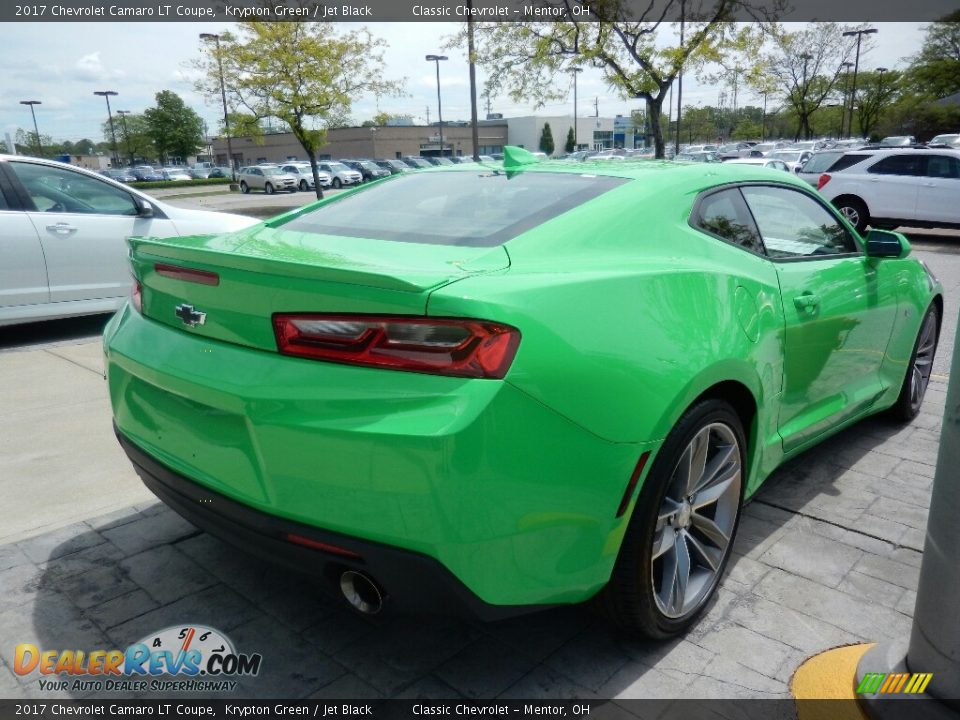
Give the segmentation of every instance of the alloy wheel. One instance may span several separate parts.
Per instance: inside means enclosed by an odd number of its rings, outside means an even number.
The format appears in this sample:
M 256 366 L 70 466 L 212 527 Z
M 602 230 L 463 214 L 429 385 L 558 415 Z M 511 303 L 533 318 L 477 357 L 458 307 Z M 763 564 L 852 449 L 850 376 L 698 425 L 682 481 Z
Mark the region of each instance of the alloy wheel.
M 708 600 L 718 580 L 736 525 L 739 509 L 742 477 L 741 452 L 737 436 L 727 424 L 715 422 L 701 428 L 683 451 L 671 475 L 666 493 L 660 507 L 653 537 L 652 566 L 653 595 L 659 611 L 669 618 L 679 618 L 695 612 Z
M 910 403 L 912 411 L 918 411 L 923 400 L 929 381 L 937 343 L 937 319 L 935 313 L 927 313 L 921 331 L 913 363 L 910 369 L 911 376 L 910 393 Z

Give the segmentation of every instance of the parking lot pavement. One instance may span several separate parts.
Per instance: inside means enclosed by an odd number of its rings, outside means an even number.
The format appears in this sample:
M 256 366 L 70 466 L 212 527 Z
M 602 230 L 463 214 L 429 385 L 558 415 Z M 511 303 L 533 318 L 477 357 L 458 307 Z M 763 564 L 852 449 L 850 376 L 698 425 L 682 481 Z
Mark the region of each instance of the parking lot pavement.
M 41 689 L 35 672 L 22 678 L 12 674 L 14 644 L 32 642 L 43 648 L 120 649 L 169 625 L 206 624 L 225 632 L 241 652 L 263 653 L 260 676 L 243 680 L 231 697 L 380 698 L 564 698 L 787 697 L 789 677 L 805 657 L 845 643 L 904 637 L 910 628 L 960 294 L 960 255 L 918 252 L 942 278 L 948 295 L 943 340 L 922 414 L 907 427 L 872 417 L 780 468 L 744 512 L 729 569 L 710 608 L 686 637 L 666 643 L 639 642 L 616 632 L 585 607 L 567 607 L 493 624 L 441 618 L 386 617 L 376 624 L 345 611 L 341 603 L 326 598 L 312 582 L 241 554 L 182 520 L 159 503 L 121 499 L 137 491 L 126 461 L 110 444 L 108 408 L 92 385 L 100 382 L 96 341 L 0 353 L 0 396 L 16 398 L 0 417 L 3 446 L 0 487 L 5 501 L 2 527 L 24 515 L 44 522 L 63 493 L 115 489 L 110 502 L 127 506 L 110 512 L 72 496 L 84 509 L 48 533 L 37 527 L 0 546 L 0 692 L 2 697 L 56 697 L 59 693 Z M 41 373 L 49 392 L 42 401 L 24 386 Z M 47 430 L 52 426 L 71 452 L 60 453 Z M 70 417 L 70 425 L 49 425 L 51 416 Z M 84 696 L 84 691 L 69 691 L 59 696 Z

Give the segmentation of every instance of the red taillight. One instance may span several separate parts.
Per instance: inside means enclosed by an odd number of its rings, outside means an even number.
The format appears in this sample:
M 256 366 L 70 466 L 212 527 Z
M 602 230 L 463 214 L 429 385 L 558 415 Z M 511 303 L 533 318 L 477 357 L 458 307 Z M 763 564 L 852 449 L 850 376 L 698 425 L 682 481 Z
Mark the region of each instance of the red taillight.
M 504 377 L 514 358 L 520 339 L 520 331 L 507 325 L 471 319 L 440 319 L 420 317 L 306 314 L 278 314 L 272 317 L 279 351 L 284 354 L 341 363 L 461 377 L 500 379 Z
M 829 174 L 824 173 L 819 176 L 817 187 L 818 190 L 822 189 L 826 184 L 830 181 L 831 177 Z
M 132 306 L 138 313 L 142 314 L 142 287 L 139 280 L 135 279 L 131 291 L 131 298 L 130 302 Z
M 361 558 L 360 554 L 351 550 L 312 539 L 307 537 L 287 532 L 284 536 L 287 541 L 327 553 L 354 558 Z
M 155 264 L 154 269 L 159 275 L 173 279 L 213 286 L 219 285 L 220 279 L 217 273 L 165 264 Z

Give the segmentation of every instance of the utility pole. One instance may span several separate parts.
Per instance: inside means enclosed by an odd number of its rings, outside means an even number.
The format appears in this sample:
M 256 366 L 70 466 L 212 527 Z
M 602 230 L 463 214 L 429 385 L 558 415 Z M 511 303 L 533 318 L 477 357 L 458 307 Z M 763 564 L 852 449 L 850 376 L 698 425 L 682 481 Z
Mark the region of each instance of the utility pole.
M 569 68 L 569 72 L 573 75 L 574 105 L 573 121 L 574 143 L 574 152 L 578 149 L 577 113 L 577 75 L 582 72 L 582 68 L 577 67 Z
M 680 150 L 680 127 L 682 112 L 682 88 L 683 72 L 681 67 L 678 76 L 678 87 L 677 116 L 676 129 L 675 154 L 679 154 Z M 680 47 L 683 48 L 684 42 L 685 20 L 685 0 L 680 0 Z
M 473 0 L 468 0 L 467 4 L 468 10 L 467 22 L 468 40 L 468 53 L 470 86 L 471 108 L 471 131 L 473 150 L 473 158 L 475 162 L 479 162 L 479 140 L 476 83 L 474 31 L 472 15 Z
M 215 41 L 219 78 L 221 92 L 222 106 L 224 117 L 224 128 L 227 142 L 228 160 L 231 170 L 231 191 L 236 183 L 236 171 L 234 158 L 232 150 L 232 144 L 227 101 L 225 89 L 225 83 L 221 51 L 220 48 L 220 35 L 211 33 L 200 33 L 199 38 L 205 42 L 211 40 Z M 317 188 L 320 189 L 318 183 Z

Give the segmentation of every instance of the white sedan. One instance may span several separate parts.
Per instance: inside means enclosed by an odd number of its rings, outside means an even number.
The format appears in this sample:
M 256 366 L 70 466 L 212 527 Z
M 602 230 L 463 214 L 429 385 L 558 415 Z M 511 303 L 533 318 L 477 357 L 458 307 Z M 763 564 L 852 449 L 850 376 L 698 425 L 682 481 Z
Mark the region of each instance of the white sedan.
M 86 170 L 56 162 L 19 156 L 0 155 L 0 326 L 50 319 L 116 311 L 130 294 L 131 278 L 127 260 L 126 237 L 136 235 L 162 237 L 235 231 L 257 223 L 253 218 L 230 214 L 178 208 L 160 202 L 136 190 Z

